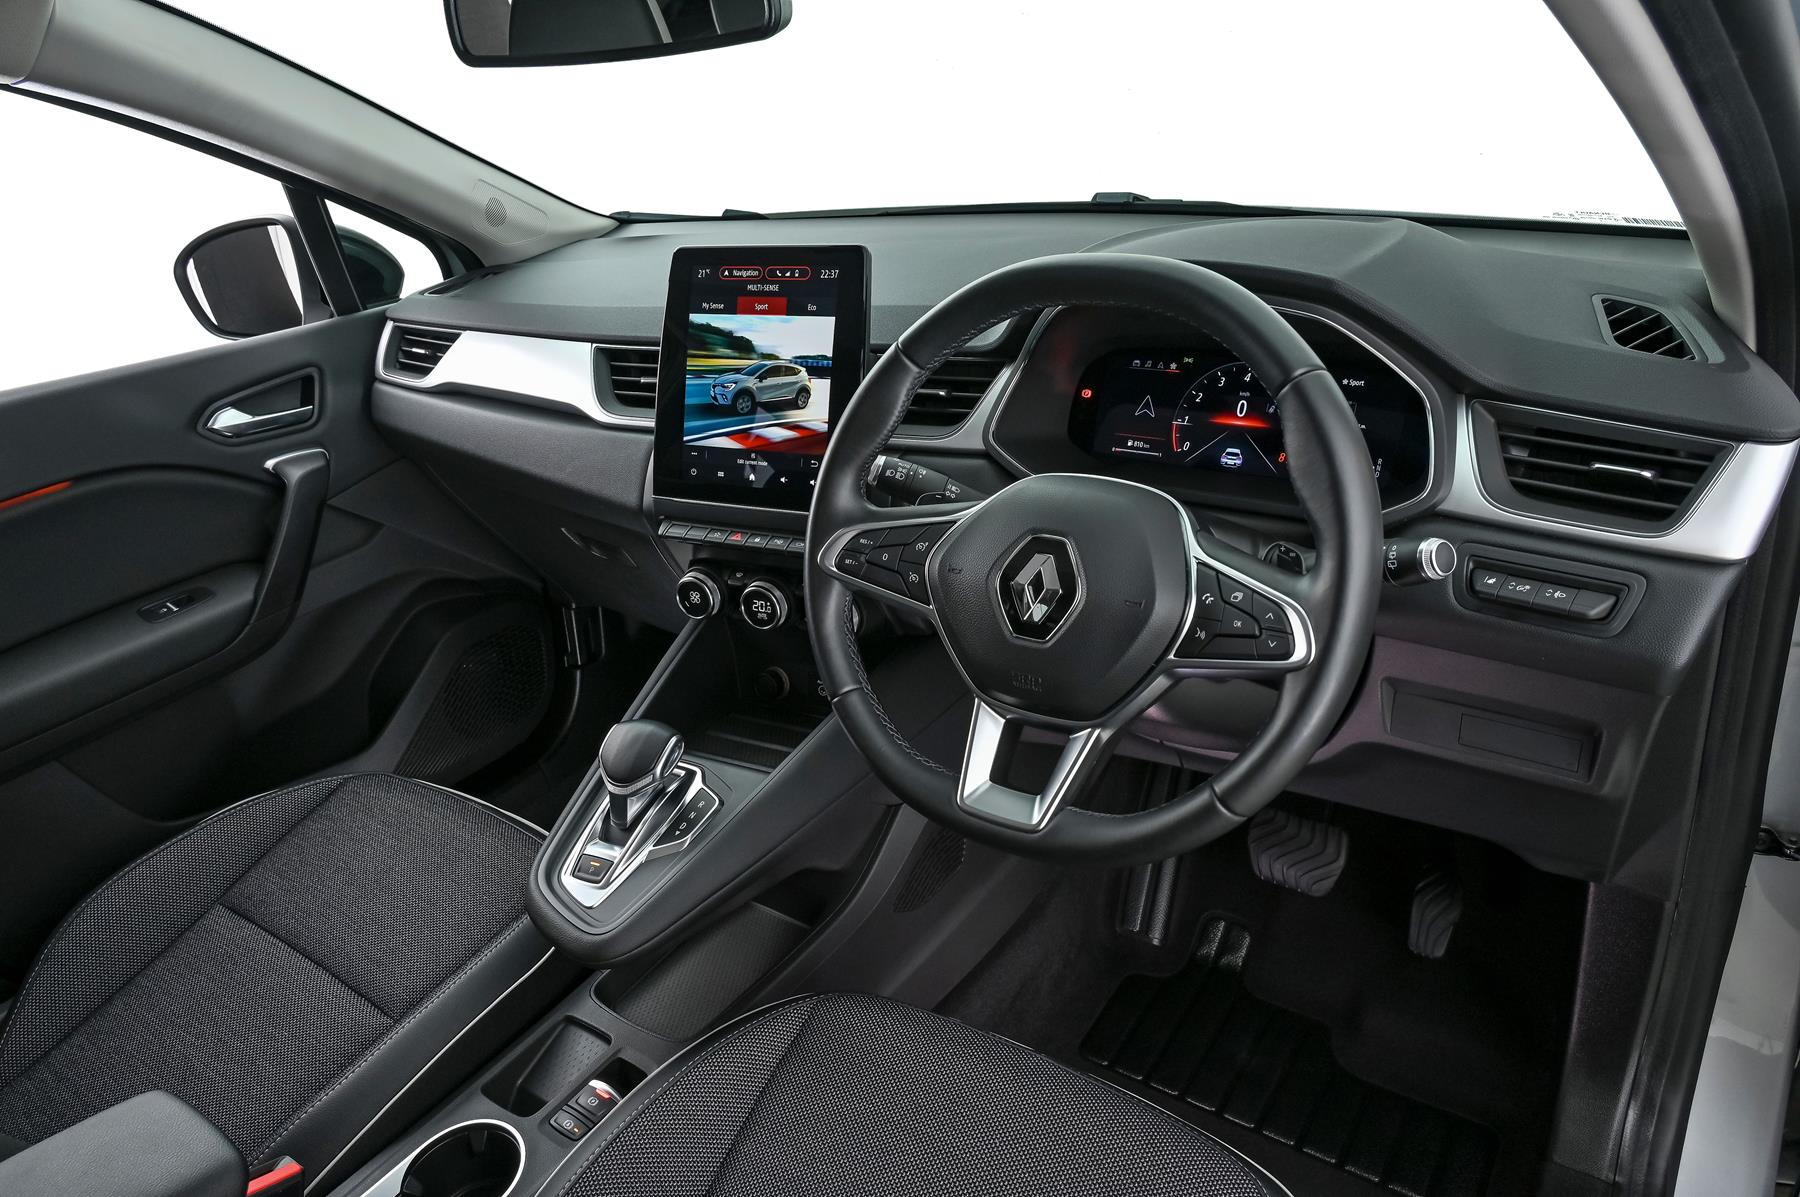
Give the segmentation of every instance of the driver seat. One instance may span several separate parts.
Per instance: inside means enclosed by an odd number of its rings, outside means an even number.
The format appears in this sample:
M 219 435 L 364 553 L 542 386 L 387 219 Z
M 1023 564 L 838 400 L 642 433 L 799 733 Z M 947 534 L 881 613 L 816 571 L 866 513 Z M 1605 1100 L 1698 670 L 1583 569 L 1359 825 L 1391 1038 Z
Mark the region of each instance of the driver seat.
M 893 1197 L 1035 1197 L 1056 1192 L 1095 1197 L 1281 1197 L 1288 1190 L 1230 1147 L 1148 1103 L 1019 1045 L 946 1018 L 871 995 L 832 994 L 797 998 L 751 1013 L 691 1045 L 631 1093 L 540 1191 L 543 1197 Z

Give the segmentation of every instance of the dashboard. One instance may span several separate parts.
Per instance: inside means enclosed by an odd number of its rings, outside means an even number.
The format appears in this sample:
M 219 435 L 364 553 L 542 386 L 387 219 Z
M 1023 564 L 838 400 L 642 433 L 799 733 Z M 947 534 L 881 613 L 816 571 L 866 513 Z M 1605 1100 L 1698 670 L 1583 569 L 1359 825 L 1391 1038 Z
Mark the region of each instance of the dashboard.
M 1771 520 L 1800 444 L 1800 401 L 1709 311 L 1703 277 L 1685 239 L 1652 233 L 1458 227 L 1367 217 L 1216 218 L 1127 213 L 974 213 L 638 223 L 405 298 L 390 309 L 370 404 L 377 425 L 551 583 L 561 602 L 606 608 L 673 630 L 684 622 L 674 583 L 695 560 L 717 559 L 750 576 L 792 576 L 804 550 L 805 512 L 768 504 L 750 488 L 683 499 L 655 479 L 655 403 L 671 265 L 683 247 L 740 246 L 751 254 L 721 265 L 794 267 L 756 249 L 867 246 L 869 351 L 878 354 L 939 300 L 988 271 L 1035 255 L 1090 250 L 1164 255 L 1210 266 L 1257 292 L 1288 319 L 1338 381 L 1363 429 L 1390 536 L 1442 538 L 1457 548 L 1458 572 L 1436 585 L 1385 589 L 1363 688 L 1338 733 L 1296 783 L 1298 792 L 1485 836 L 1551 871 L 1584 878 L 1673 876 L 1649 838 L 1686 800 L 1726 603 Z M 977 336 L 929 383 L 886 451 L 921 476 L 920 502 L 953 492 L 994 493 L 1019 477 L 1048 472 L 1104 473 L 1164 489 L 1221 541 L 1258 556 L 1286 544 L 1302 565 L 1310 538 L 1285 472 L 1281 411 L 1235 353 L 1200 330 L 1151 313 L 1051 305 Z M 1262 692 L 1196 682 L 1139 721 L 1137 742 L 1204 772 L 1232 755 L 1234 730 L 1253 731 L 1267 712 Z M 1621 301 L 1668 322 L 1689 352 L 1676 358 L 1635 352 L 1611 340 L 1605 313 Z M 688 450 L 709 449 L 733 417 L 720 392 L 688 379 L 681 438 Z M 395 352 L 410 328 L 456 335 L 433 369 L 406 371 Z M 825 380 L 846 352 L 820 343 L 755 349 Z M 793 433 L 836 407 L 776 394 L 764 406 Z M 733 460 L 760 471 L 777 456 L 760 445 Z M 691 376 L 727 366 L 688 349 Z

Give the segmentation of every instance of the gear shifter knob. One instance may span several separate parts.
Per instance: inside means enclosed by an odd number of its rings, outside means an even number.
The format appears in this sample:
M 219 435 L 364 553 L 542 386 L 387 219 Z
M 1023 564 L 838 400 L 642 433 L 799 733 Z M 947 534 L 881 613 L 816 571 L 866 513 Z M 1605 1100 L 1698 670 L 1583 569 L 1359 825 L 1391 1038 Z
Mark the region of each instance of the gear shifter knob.
M 608 822 L 615 831 L 622 834 L 628 831 L 653 798 L 660 793 L 682 755 L 684 745 L 681 735 L 668 725 L 652 720 L 632 720 L 616 724 L 604 738 L 599 755 L 599 770 L 608 798 Z

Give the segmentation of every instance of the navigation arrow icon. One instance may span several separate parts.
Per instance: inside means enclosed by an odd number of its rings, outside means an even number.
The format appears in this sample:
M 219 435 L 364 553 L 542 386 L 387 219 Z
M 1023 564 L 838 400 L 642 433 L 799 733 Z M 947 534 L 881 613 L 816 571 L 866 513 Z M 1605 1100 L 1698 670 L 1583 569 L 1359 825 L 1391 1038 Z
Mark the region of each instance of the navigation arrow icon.
M 1150 396 L 1146 396 L 1140 403 L 1135 413 L 1136 416 L 1146 416 L 1154 418 L 1156 414 L 1154 408 L 1152 400 Z

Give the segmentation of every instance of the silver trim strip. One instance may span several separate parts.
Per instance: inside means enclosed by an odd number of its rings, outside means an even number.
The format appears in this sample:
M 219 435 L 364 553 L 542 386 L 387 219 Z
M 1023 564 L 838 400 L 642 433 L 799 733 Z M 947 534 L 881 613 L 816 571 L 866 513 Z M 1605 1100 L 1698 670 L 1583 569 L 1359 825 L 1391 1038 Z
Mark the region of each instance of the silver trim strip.
M 1609 529 L 1577 521 L 1511 510 L 1489 494 L 1481 482 L 1476 463 L 1475 434 L 1469 397 L 1462 395 L 1452 409 L 1455 454 L 1450 489 L 1439 509 L 1442 514 L 1460 516 L 1488 523 L 1552 533 L 1571 539 L 1706 561 L 1737 562 L 1752 556 L 1766 531 L 1788 481 L 1800 442 L 1724 444 L 1728 455 L 1678 524 L 1664 532 L 1648 533 Z M 1647 426 L 1495 401 L 1494 405 L 1524 412 L 1542 411 L 1563 418 L 1583 420 L 1603 427 L 1651 432 L 1664 431 Z
M 593 357 L 597 344 L 592 342 L 471 330 L 463 331 L 430 373 L 421 379 L 398 375 L 387 369 L 388 345 L 396 327 L 436 328 L 391 320 L 384 328 L 377 350 L 376 374 L 383 381 L 414 390 L 473 389 L 568 407 L 603 425 L 648 429 L 654 426 L 654 416 L 623 416 L 604 409 L 595 393 Z
M 474 1126 L 490 1127 L 505 1133 L 514 1143 L 519 1153 L 519 1161 L 512 1179 L 500 1197 L 507 1197 L 513 1192 L 524 1172 L 527 1148 L 523 1139 L 516 1129 L 507 1123 L 492 1118 L 477 1118 L 458 1123 L 436 1134 L 398 1163 L 370 1187 L 362 1192 L 358 1197 L 399 1197 L 406 1170 L 419 1156 L 455 1133 Z

